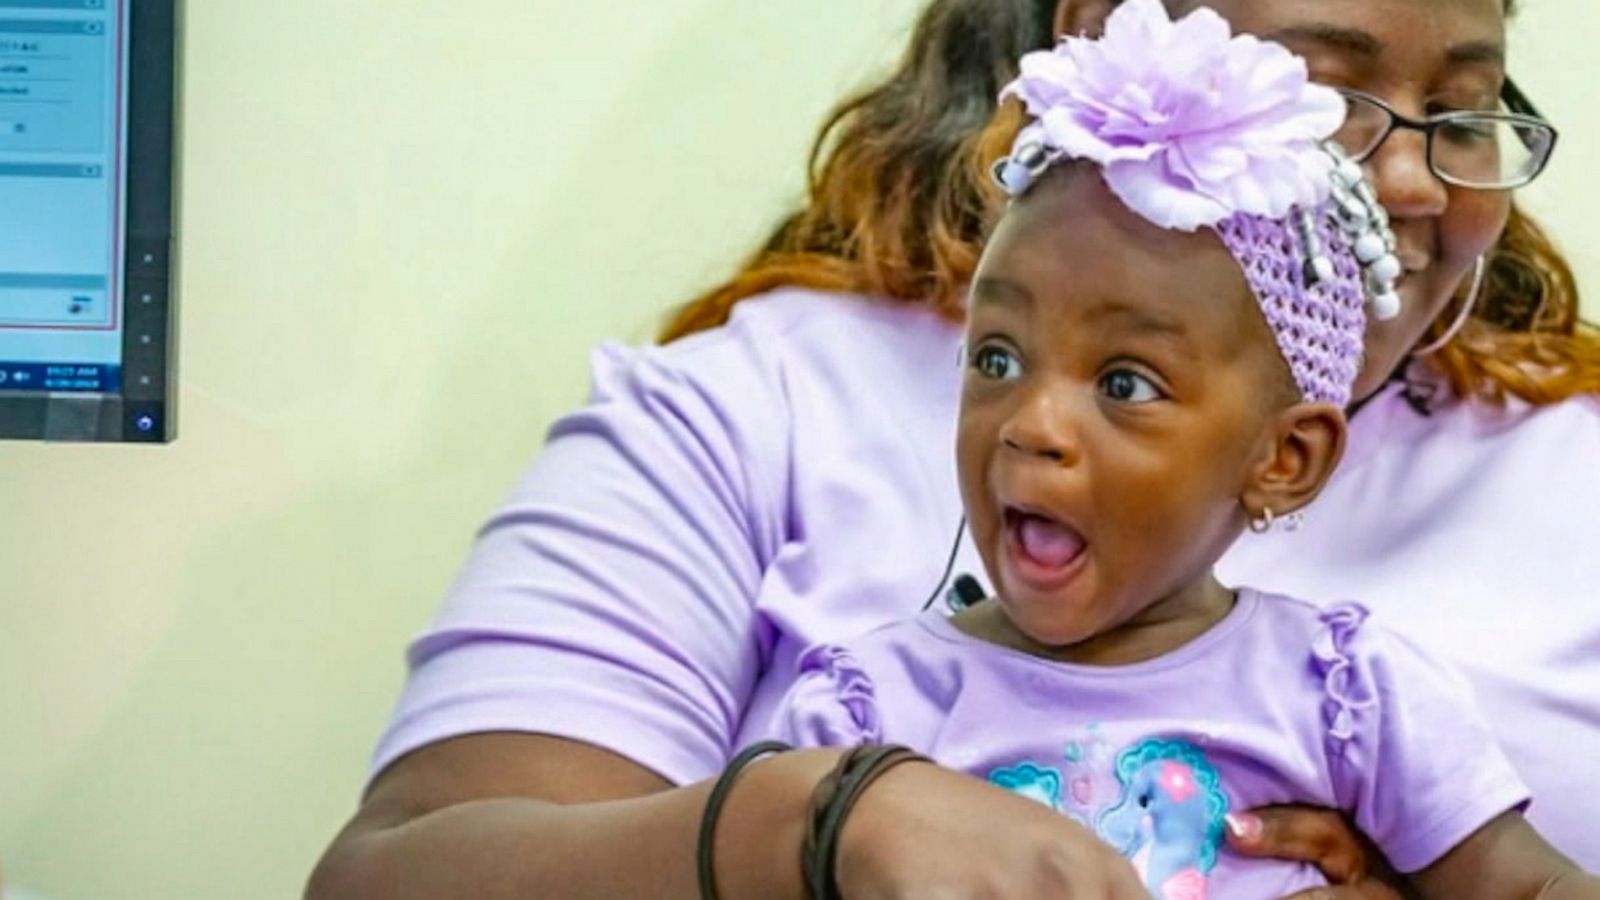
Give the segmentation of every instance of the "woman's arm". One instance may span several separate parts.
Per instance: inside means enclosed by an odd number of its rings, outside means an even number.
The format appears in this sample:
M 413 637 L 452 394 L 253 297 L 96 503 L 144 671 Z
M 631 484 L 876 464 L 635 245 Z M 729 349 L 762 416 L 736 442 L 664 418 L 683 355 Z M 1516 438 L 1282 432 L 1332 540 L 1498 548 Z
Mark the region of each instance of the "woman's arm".
M 306 900 L 408 900 L 643 897 L 684 900 L 696 899 L 695 845 L 710 783 L 670 790 L 660 778 L 608 751 L 546 736 L 490 734 L 460 738 L 423 749 L 398 761 L 377 780 L 353 821 L 339 835 L 312 874 Z M 1129 864 L 1086 829 L 1042 805 L 967 776 L 924 763 L 895 767 L 862 796 L 841 832 L 837 874 L 842 893 L 854 900 L 925 900 L 936 897 L 1002 896 L 1016 900 L 1147 900 L 1147 893 Z M 714 856 L 718 890 L 722 897 L 805 900 L 799 853 L 811 791 L 839 759 L 840 750 L 808 750 L 779 755 L 753 764 L 737 781 L 719 818 Z
M 706 787 L 673 788 L 715 775 L 761 668 L 755 606 L 766 561 L 780 544 L 789 420 L 775 386 L 777 357 L 747 325 L 735 324 L 672 348 L 602 349 L 594 357 L 590 403 L 555 423 L 541 456 L 486 526 L 432 626 L 410 649 L 411 676 L 376 756 L 377 776 L 356 815 L 328 850 L 309 886 L 310 897 L 695 897 L 692 850 Z M 720 835 L 732 845 L 725 858 L 755 861 L 786 837 L 773 829 L 800 820 L 799 805 L 829 765 L 827 755 L 803 754 L 755 764 L 729 798 Z M 762 866 L 758 895 L 785 896 L 784 869 Z M 734 827 L 750 811 L 753 827 Z
M 1600 878 L 1582 872 L 1576 865 L 1544 840 L 1519 812 L 1508 812 L 1494 819 L 1434 863 L 1412 877 L 1424 897 L 1457 900 L 1569 900 L 1600 898 Z
M 693 847 L 710 783 L 675 790 L 653 773 L 609 751 L 572 741 L 538 735 L 486 734 L 454 739 L 424 748 L 397 761 L 374 783 L 356 815 L 330 846 L 311 877 L 306 900 L 560 898 L 697 898 Z M 719 887 L 725 897 L 803 898 L 799 866 L 800 828 L 810 789 L 837 760 L 837 750 L 787 754 L 751 765 L 730 795 L 719 822 L 716 856 Z

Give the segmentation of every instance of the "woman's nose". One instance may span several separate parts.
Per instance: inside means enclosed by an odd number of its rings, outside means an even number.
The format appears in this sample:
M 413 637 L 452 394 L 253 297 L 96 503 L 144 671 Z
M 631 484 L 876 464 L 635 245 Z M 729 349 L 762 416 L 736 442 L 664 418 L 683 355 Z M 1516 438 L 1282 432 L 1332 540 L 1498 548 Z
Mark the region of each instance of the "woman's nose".
M 1399 127 L 1390 135 L 1366 163 L 1372 175 L 1380 202 L 1393 218 L 1402 219 L 1436 217 L 1444 213 L 1449 201 L 1448 187 L 1431 169 L 1428 162 L 1427 134 Z

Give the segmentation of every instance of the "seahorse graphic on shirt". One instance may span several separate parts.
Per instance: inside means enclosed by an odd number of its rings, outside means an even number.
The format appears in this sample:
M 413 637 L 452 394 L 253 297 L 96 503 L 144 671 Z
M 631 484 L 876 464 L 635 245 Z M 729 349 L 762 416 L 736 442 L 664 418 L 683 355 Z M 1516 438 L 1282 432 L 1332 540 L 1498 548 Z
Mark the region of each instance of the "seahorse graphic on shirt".
M 1198 746 L 1180 739 L 1149 738 L 1129 747 L 1118 756 L 1115 773 L 1122 786 L 1121 797 L 1098 814 L 1093 825 L 1098 834 L 1134 863 L 1155 900 L 1205 900 L 1209 875 L 1216 865 L 1228 804 L 1217 773 Z
M 1146 738 L 1114 755 L 1093 725 L 1082 738 L 1065 746 L 1062 769 L 1029 759 L 991 770 L 988 781 L 1041 803 L 1086 825 L 1131 860 L 1154 900 L 1206 900 L 1210 874 L 1216 865 L 1228 804 L 1215 769 L 1196 745 L 1181 739 Z

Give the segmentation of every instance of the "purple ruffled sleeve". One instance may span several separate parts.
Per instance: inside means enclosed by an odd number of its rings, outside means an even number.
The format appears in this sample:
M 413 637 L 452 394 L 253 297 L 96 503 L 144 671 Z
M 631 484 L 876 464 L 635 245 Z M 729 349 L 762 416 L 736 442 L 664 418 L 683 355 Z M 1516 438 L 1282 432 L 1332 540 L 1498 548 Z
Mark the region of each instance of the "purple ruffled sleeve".
M 1346 604 L 1326 610 L 1321 617 L 1323 627 L 1314 641 L 1312 650 L 1316 665 L 1322 676 L 1324 692 L 1323 711 L 1329 754 L 1342 755 L 1348 744 L 1355 738 L 1358 717 L 1375 705 L 1376 701 L 1356 664 L 1355 638 L 1370 613 L 1359 604 Z
M 882 735 L 876 692 L 872 679 L 847 648 L 826 644 L 809 648 L 799 658 L 797 678 L 776 710 L 774 737 L 801 746 L 852 746 L 881 742 Z
M 1398 871 L 1409 873 L 1427 867 L 1496 816 L 1527 804 L 1529 792 L 1492 736 L 1463 679 L 1397 635 L 1368 622 L 1368 610 L 1354 603 L 1330 608 L 1322 613 L 1323 628 L 1313 643 L 1312 661 L 1323 680 L 1325 739 L 1336 795 L 1360 831 L 1375 841 Z

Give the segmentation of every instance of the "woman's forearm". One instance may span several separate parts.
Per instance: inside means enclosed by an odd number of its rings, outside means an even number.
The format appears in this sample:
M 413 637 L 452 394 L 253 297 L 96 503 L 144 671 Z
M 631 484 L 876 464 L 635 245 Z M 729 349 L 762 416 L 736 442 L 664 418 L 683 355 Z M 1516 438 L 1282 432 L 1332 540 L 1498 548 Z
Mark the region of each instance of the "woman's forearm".
M 1558 876 L 1551 880 L 1539 894 L 1536 900 L 1600 900 L 1600 876 L 1577 871 Z
M 1579 870 L 1576 865 L 1541 836 L 1518 811 L 1510 811 L 1491 820 L 1437 861 L 1412 876 L 1423 897 L 1440 900 L 1512 900 L 1600 900 L 1600 880 Z
M 315 872 L 307 892 L 307 900 L 448 900 L 452 898 L 586 900 L 590 898 L 645 897 L 696 900 L 695 846 L 710 783 L 630 799 L 572 805 L 522 798 L 483 799 L 451 805 L 390 825 L 359 816 L 334 843 Z M 720 816 L 715 850 L 718 887 L 724 897 L 804 898 L 798 856 L 809 787 L 825 774 L 838 755 L 831 750 L 787 754 L 753 764 L 741 777 Z

